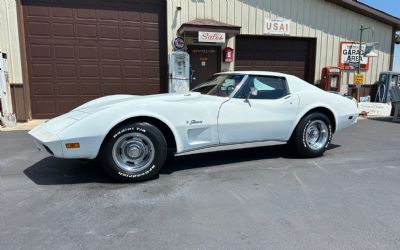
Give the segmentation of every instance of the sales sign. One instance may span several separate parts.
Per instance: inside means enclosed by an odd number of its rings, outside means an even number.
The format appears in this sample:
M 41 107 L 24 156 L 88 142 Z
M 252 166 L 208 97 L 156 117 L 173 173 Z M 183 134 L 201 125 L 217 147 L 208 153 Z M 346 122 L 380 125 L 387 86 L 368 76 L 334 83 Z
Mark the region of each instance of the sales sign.
M 198 40 L 199 42 L 216 43 L 225 43 L 225 33 L 217 32 L 207 32 L 199 31 L 198 36 Z
M 279 20 L 275 20 L 265 19 L 264 26 L 264 34 L 283 35 L 289 35 L 290 33 L 290 20 L 284 20 L 286 19 Z
M 340 52 L 340 58 L 339 67 L 343 69 L 353 69 L 358 67 L 359 57 L 359 49 L 360 45 L 350 42 L 343 42 L 341 43 Z M 365 56 L 364 57 L 366 46 L 364 43 L 361 47 L 361 69 L 364 70 L 368 70 L 369 66 L 369 58 Z

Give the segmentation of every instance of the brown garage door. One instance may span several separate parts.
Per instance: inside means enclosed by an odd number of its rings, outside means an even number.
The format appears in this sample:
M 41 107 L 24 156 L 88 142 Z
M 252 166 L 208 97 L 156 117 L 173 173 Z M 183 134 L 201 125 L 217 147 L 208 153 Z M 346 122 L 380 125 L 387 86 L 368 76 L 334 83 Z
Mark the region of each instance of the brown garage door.
M 166 45 L 165 8 L 165 1 L 157 0 L 144 1 L 134 0 L 61 0 L 57 1 L 49 0 L 23 0 L 23 8 L 26 46 L 30 87 L 32 112 L 33 118 L 49 118 L 68 111 L 82 103 L 100 96 L 123 93 L 128 94 L 143 94 L 158 93 L 165 90 L 166 64 Z
M 314 81 L 314 73 L 315 43 L 314 39 L 285 38 L 279 37 L 246 36 L 245 36 L 238 36 L 236 39 L 236 59 L 235 70 L 255 70 L 279 72 L 295 75 L 311 83 Z

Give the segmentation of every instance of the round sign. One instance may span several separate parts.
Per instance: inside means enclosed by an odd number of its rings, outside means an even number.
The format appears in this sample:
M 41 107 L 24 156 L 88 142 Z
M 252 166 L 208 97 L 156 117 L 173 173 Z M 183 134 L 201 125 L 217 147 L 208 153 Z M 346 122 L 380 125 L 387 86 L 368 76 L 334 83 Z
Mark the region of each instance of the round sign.
M 183 37 L 176 37 L 174 40 L 174 45 L 175 49 L 181 50 L 182 49 L 185 47 L 185 41 Z

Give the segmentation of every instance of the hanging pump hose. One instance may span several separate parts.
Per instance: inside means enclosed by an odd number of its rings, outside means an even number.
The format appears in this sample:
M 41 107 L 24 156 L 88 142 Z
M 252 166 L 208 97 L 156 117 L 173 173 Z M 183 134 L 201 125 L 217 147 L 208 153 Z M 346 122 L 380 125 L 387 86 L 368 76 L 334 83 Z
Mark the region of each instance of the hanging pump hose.
M 377 94 L 376 94 L 375 98 L 375 102 L 384 103 L 386 102 L 385 97 L 386 89 L 386 85 L 384 83 L 380 83 L 378 86 Z

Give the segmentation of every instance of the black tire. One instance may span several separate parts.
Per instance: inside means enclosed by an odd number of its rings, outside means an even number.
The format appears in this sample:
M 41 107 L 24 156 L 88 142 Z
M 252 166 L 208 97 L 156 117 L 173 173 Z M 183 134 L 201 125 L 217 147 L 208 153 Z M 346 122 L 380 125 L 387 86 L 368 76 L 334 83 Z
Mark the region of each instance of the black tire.
M 332 124 L 328 117 L 321 113 L 317 112 L 313 112 L 304 116 L 298 124 L 293 134 L 289 143 L 296 151 L 300 156 L 308 158 L 312 158 L 322 156 L 328 147 L 332 139 Z M 324 123 L 327 129 L 321 128 L 320 131 L 326 131 L 326 134 L 322 132 L 323 135 L 320 134 L 317 138 L 321 138 L 321 142 L 310 146 L 310 143 L 307 143 L 307 130 L 312 129 L 319 124 L 323 127 Z M 311 129 L 309 126 L 313 126 Z
M 99 159 L 101 160 L 101 163 L 108 175 L 119 181 L 126 182 L 134 182 L 148 180 L 157 177 L 159 172 L 164 165 L 167 155 L 167 144 L 165 139 L 160 130 L 151 124 L 141 122 L 143 123 L 136 123 L 123 125 L 113 130 L 106 138 L 101 150 Z M 144 158 L 142 161 L 138 158 L 133 158 L 139 155 Z M 135 160 L 140 162 L 136 165 Z M 141 166 L 140 168 L 136 166 Z

